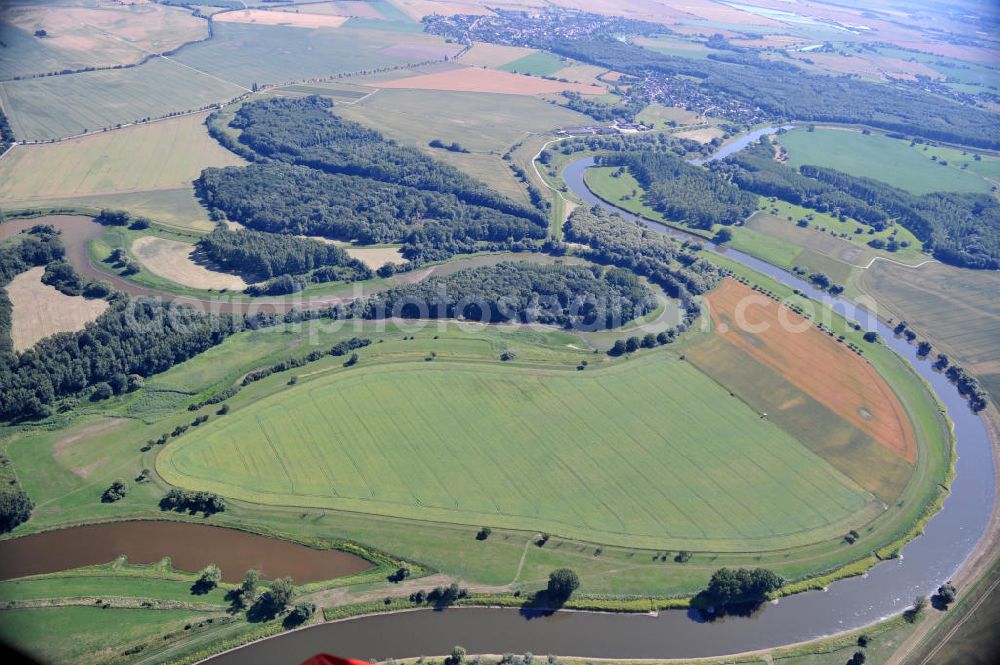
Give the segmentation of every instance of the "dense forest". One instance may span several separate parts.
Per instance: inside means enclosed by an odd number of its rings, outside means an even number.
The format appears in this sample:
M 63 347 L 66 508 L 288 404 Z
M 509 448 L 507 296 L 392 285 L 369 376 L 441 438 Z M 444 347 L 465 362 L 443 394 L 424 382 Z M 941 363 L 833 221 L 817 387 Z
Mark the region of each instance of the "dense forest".
M 465 269 L 439 279 L 396 287 L 366 301 L 363 316 L 370 319 L 397 315 L 406 318 L 455 318 L 496 323 L 510 321 L 547 324 L 588 330 L 617 327 L 652 310 L 657 305 L 653 295 L 632 272 L 615 268 L 607 269 L 596 266 L 561 265 L 541 265 L 523 262 L 506 262 L 496 265 Z
M 718 268 L 698 257 L 686 246 L 667 236 L 649 231 L 636 223 L 628 221 L 599 207 L 589 208 L 580 206 L 570 215 L 565 226 L 566 240 L 587 244 L 591 249 L 581 252 L 584 256 L 597 262 L 614 265 L 644 276 L 661 285 L 669 295 L 678 298 L 696 315 L 698 309 L 691 307 L 691 296 L 705 293 L 718 284 L 723 275 Z
M 380 181 L 432 191 L 455 194 L 460 201 L 494 209 L 544 225 L 547 220 L 544 212 L 534 207 L 511 200 L 449 165 L 431 158 L 414 148 L 403 146 L 358 123 L 342 119 L 328 111 L 334 104 L 326 98 L 314 96 L 303 98 L 275 98 L 244 104 L 229 125 L 242 131 L 238 140 L 259 154 L 276 160 L 299 164 L 326 172 L 360 176 Z
M 545 45 L 546 49 L 561 55 L 643 78 L 649 75 L 672 77 L 682 75 L 697 78 L 701 90 L 720 100 L 733 99 L 762 110 L 775 119 L 856 123 L 928 138 L 993 149 L 1000 148 L 1000 123 L 995 115 L 983 110 L 920 91 L 844 77 L 810 74 L 790 63 L 767 60 L 750 53 L 698 60 L 659 53 L 612 37 L 601 37 L 590 40 L 564 40 Z
M 204 316 L 189 308 L 143 299 L 133 300 L 118 294 L 104 313 L 82 331 L 56 334 L 42 340 L 25 352 L 6 355 L 0 363 L 0 420 L 44 417 L 50 414 L 57 399 L 78 394 L 93 386 L 100 395 L 108 388 L 115 394 L 134 389 L 138 382 L 130 376 L 146 377 L 163 371 L 216 345 L 237 329 L 239 321 L 233 318 Z
M 339 118 L 329 112 L 331 101 L 317 97 L 294 99 L 277 98 L 243 105 L 230 125 L 241 130 L 239 146 L 250 149 L 256 163 L 244 168 L 206 169 L 196 183 L 197 194 L 210 209 L 258 231 L 313 235 L 370 243 L 402 242 L 404 256 L 415 263 L 444 259 L 456 253 L 480 250 L 535 248 L 547 235 L 547 210 L 511 200 L 450 166 L 428 157 L 414 148 L 402 146 L 359 124 Z
M 362 263 L 350 257 L 344 249 L 320 241 L 288 235 L 244 230 L 232 230 L 220 224 L 214 231 L 198 240 L 197 247 L 208 258 L 226 270 L 247 276 L 253 281 L 265 280 L 282 275 L 302 275 L 319 268 L 334 268 L 321 273 L 332 277 L 321 281 L 353 281 L 372 278 L 373 272 Z
M 878 230 L 885 229 L 891 220 L 911 231 L 938 260 L 963 267 L 994 270 L 1000 266 L 1000 205 L 995 198 L 986 194 L 941 192 L 916 195 L 874 179 L 854 176 L 828 168 L 804 165 L 798 170 L 773 160 L 773 147 L 765 138 L 760 142 L 724 160 L 710 164 L 712 169 L 731 178 L 741 188 L 766 196 L 772 196 L 824 212 L 847 215 Z
M 445 258 L 451 254 L 476 249 L 478 243 L 490 243 L 496 248 L 505 248 L 512 242 L 532 242 L 546 238 L 547 228 L 534 221 L 482 206 L 463 203 L 453 194 L 422 190 L 361 177 L 326 173 L 315 169 L 278 162 L 241 167 L 211 168 L 205 170 L 195 183 L 198 194 L 207 206 L 256 231 L 320 236 L 355 241 L 364 244 L 404 242 L 404 255 L 415 261 Z
M 601 165 L 625 167 L 644 189 L 642 198 L 645 203 L 661 213 L 669 220 L 683 222 L 696 228 L 709 229 L 715 224 L 729 225 L 740 222 L 747 218 L 757 207 L 757 197 L 741 189 L 717 173 L 689 164 L 679 157 L 669 153 L 621 152 L 598 157 L 597 163 Z
M 760 141 L 725 159 L 709 163 L 709 168 L 728 177 L 741 188 L 762 196 L 774 197 L 826 213 L 841 214 L 851 217 L 878 230 L 885 229 L 889 222 L 889 217 L 885 212 L 854 196 L 837 188 L 801 174 L 796 170 L 775 160 L 773 146 L 765 136 Z

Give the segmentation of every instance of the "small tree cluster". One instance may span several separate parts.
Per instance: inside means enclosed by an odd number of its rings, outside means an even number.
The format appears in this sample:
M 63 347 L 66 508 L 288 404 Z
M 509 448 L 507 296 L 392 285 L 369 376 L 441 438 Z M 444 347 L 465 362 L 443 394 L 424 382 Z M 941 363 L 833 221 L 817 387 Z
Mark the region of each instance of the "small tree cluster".
M 128 483 L 123 479 L 117 479 L 106 489 L 102 495 L 101 500 L 104 503 L 111 503 L 116 502 L 122 499 L 127 495 L 129 488 Z

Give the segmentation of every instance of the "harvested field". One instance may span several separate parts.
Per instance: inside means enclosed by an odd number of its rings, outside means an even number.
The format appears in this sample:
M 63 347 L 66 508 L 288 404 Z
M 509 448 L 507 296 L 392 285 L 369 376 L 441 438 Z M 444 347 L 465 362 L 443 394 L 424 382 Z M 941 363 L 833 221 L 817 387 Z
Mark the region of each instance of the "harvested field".
M 574 83 L 562 83 L 535 77 L 488 69 L 466 67 L 372 84 L 381 88 L 395 88 L 527 95 L 549 94 L 568 90 L 588 95 L 600 95 L 606 91 L 601 87 Z
M 564 67 L 553 74 L 556 79 L 565 79 L 574 82 L 590 85 L 604 85 L 598 77 L 608 72 L 606 68 L 598 67 L 593 65 L 577 64 Z M 609 80 L 614 80 L 615 77 L 608 76 Z
M 916 80 L 917 75 L 927 76 L 933 79 L 943 78 L 939 72 L 921 63 L 871 54 L 845 56 L 829 54 L 809 53 L 795 57 L 799 60 L 808 59 L 816 66 L 827 71 L 842 74 L 858 74 L 869 78 L 884 79 L 899 79 Z
M 206 112 L 50 144 L 18 145 L 0 161 L 0 203 L 25 203 L 31 200 L 169 189 L 189 188 L 203 168 L 245 164 L 243 160 L 221 146 L 209 136 L 204 125 Z
M 866 361 L 795 313 L 733 279 L 728 279 L 706 298 L 717 335 L 784 378 L 811 397 L 892 452 L 911 463 L 916 460 L 916 444 L 913 430 L 904 409 L 888 385 Z
M 703 144 L 709 143 L 714 139 L 723 137 L 724 133 L 719 127 L 707 127 L 704 128 L 688 130 L 676 133 L 675 137 L 693 140 Z
M 345 16 L 292 12 L 277 12 L 253 9 L 245 9 L 218 13 L 213 16 L 213 22 L 236 23 L 247 23 L 259 25 L 284 26 L 307 28 L 336 28 L 341 26 L 349 19 Z
M 82 297 L 65 295 L 53 287 L 42 283 L 41 279 L 45 271 L 44 267 L 36 267 L 18 275 L 5 287 L 13 307 L 11 332 L 13 347 L 16 351 L 28 349 L 42 339 L 58 332 L 69 332 L 83 329 L 85 324 L 95 319 L 107 309 L 110 303 L 101 299 L 87 299 Z
M 458 61 L 466 65 L 496 68 L 531 54 L 535 51 L 529 48 L 481 43 L 475 43 L 470 50 L 462 55 Z
M 877 301 L 881 315 L 903 320 L 922 338 L 926 337 L 935 346 L 935 352 L 947 353 L 954 361 L 983 376 L 994 400 L 1000 403 L 1000 369 L 995 362 L 1000 356 L 1000 298 L 1000 273 L 995 271 L 968 270 L 933 262 L 914 269 L 878 260 L 860 277 L 859 286 Z
M 374 271 L 387 263 L 401 264 L 406 262 L 399 247 L 357 247 L 342 241 L 338 241 L 319 236 L 307 236 L 310 239 L 342 247 L 351 257 L 359 260 Z
M 151 236 L 144 236 L 133 241 L 131 250 L 143 267 L 158 276 L 184 286 L 200 289 L 216 289 L 243 290 L 248 284 L 239 276 L 213 270 L 192 258 L 195 248 L 192 244 Z
M 341 0 L 334 2 L 309 3 L 305 8 L 307 13 L 347 17 L 352 17 L 370 19 L 383 19 L 380 13 L 370 4 L 364 0 Z M 300 8 L 295 6 L 277 7 L 270 11 L 289 12 L 301 12 Z
M 406 262 L 399 248 L 389 247 L 380 248 L 376 247 L 369 248 L 363 247 L 346 247 L 345 249 L 350 256 L 359 260 L 371 269 L 376 269 L 388 263 L 401 264 Z
M 4 57 L 0 59 L 0 76 L 7 78 L 15 76 L 89 67 L 131 64 L 143 59 L 147 51 L 162 52 L 174 49 L 187 42 L 207 38 L 207 24 L 182 8 L 151 4 L 129 6 L 110 2 L 90 3 L 86 6 L 69 6 L 59 3 L 5 3 L 0 26 L 0 35 L 5 43 Z M 41 39 L 33 37 L 34 30 L 45 29 L 47 36 Z

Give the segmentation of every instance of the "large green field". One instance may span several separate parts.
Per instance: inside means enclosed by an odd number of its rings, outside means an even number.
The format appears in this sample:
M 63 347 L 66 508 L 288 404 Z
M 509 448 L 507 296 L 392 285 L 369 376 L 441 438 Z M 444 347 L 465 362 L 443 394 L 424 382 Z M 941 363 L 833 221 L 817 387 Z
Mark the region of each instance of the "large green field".
M 201 113 L 59 142 L 36 145 L 18 145 L 0 161 L 0 205 L 6 208 L 71 206 L 78 205 L 94 208 L 113 207 L 144 215 L 172 225 L 196 228 L 211 228 L 207 213 L 195 200 L 192 183 L 204 167 L 243 164 L 243 160 L 222 147 L 208 135 L 204 122 L 206 114 Z
M 962 169 L 961 164 L 945 160 L 931 161 L 932 152 L 921 145 L 912 146 L 906 141 L 874 133 L 867 136 L 858 131 L 820 127 L 811 132 L 803 128 L 794 129 L 779 137 L 780 143 L 788 150 L 789 164 L 796 167 L 806 164 L 829 167 L 857 176 L 870 177 L 918 194 L 936 191 L 989 192 L 993 184 L 979 175 Z M 994 158 L 983 158 L 990 161 Z
M 503 65 L 499 69 L 503 71 L 513 72 L 538 76 L 550 76 L 554 74 L 565 67 L 566 63 L 558 57 L 546 52 L 536 52 Z
M 449 362 L 444 344 L 440 358 L 433 362 L 389 363 L 301 376 L 299 384 L 169 446 L 157 460 L 158 471 L 171 483 L 263 503 L 325 507 L 414 518 L 557 532 L 611 543 L 738 551 L 794 545 L 844 532 L 874 498 L 688 364 L 665 352 L 652 353 L 642 362 L 624 362 L 582 372 L 519 367 Z
M 353 105 L 337 104 L 334 113 L 370 126 L 403 143 L 414 145 L 435 158 L 449 163 L 510 196 L 526 199 L 525 192 L 501 157 L 511 146 L 536 134 L 546 134 L 557 128 L 588 123 L 588 117 L 533 97 L 480 93 L 390 89 L 383 89 Z M 458 153 L 428 147 L 429 142 L 437 138 L 448 144 L 457 141 L 469 153 Z
M 100 71 L 0 83 L 0 97 L 16 136 L 21 140 L 35 140 L 62 137 L 100 129 L 149 117 L 160 117 L 173 112 L 181 112 L 229 100 L 245 92 L 244 88 L 163 59 L 155 59 L 139 67 L 118 70 Z
M 441 38 L 420 33 L 406 34 L 344 27 L 330 30 L 315 30 L 284 26 L 262 26 L 246 24 L 215 23 L 213 40 L 186 47 L 175 56 L 176 61 L 249 88 L 254 84 L 277 84 L 419 62 L 440 59 L 457 51 L 458 47 L 446 44 Z

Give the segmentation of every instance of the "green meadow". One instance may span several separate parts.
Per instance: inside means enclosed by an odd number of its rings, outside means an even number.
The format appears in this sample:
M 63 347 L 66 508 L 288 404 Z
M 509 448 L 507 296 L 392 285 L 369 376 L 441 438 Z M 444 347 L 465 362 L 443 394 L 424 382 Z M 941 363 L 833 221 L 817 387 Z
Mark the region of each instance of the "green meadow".
M 550 76 L 554 74 L 565 67 L 566 63 L 558 57 L 546 52 L 536 52 L 503 65 L 499 69 L 503 71 L 539 76 Z
M 845 532 L 873 498 L 703 374 L 671 353 L 650 351 L 642 362 L 595 363 L 585 371 L 510 363 L 485 370 L 481 363 L 450 359 L 451 342 L 432 361 L 388 363 L 302 372 L 296 385 L 168 445 L 157 461 L 157 471 L 172 484 L 215 492 L 257 503 L 341 509 L 402 517 L 555 532 L 609 543 L 740 551 L 796 545 Z M 465 353 L 490 350 L 484 342 L 468 339 Z
M 933 152 L 919 144 L 913 146 L 907 141 L 875 133 L 868 135 L 852 130 L 817 127 L 813 132 L 803 128 L 794 129 L 779 137 L 780 143 L 788 150 L 789 164 L 795 167 L 805 164 L 829 167 L 857 176 L 870 177 L 917 194 L 922 194 L 935 191 L 989 192 L 993 184 L 978 175 L 962 169 L 961 164 L 942 159 L 932 161 Z

